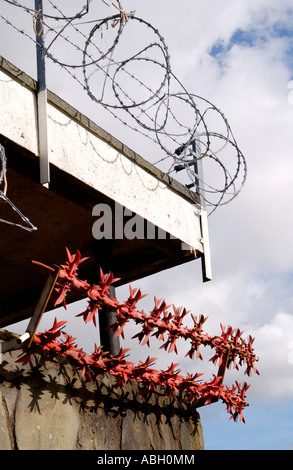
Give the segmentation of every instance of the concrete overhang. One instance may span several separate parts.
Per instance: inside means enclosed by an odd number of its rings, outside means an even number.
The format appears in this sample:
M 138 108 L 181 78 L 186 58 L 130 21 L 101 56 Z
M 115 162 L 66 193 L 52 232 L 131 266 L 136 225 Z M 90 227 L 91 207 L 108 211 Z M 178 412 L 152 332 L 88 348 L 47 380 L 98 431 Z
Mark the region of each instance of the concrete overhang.
M 99 265 L 106 272 L 110 270 L 121 279 L 116 285 L 121 285 L 198 258 L 202 260 L 204 281 L 210 279 L 209 249 L 206 222 L 206 214 L 201 205 L 199 196 L 149 163 L 54 94 L 48 91 L 47 117 L 48 133 L 48 149 L 50 165 L 50 184 L 48 188 L 40 184 L 40 170 L 37 99 L 37 85 L 34 80 L 4 59 L 0 57 L 0 143 L 4 146 L 7 159 L 8 197 L 38 230 L 29 231 L 1 222 L 0 227 L 0 252 L 1 280 L 0 303 L 0 327 L 13 323 L 31 316 L 46 279 L 46 273 L 31 263 L 32 259 L 51 266 L 62 264 L 66 259 L 65 246 L 73 253 L 78 249 L 84 257 L 91 257 L 80 267 L 80 277 L 96 283 L 99 279 Z M 111 208 L 113 240 L 97 240 L 93 231 L 94 222 L 99 220 L 95 211 L 98 204 L 105 204 Z M 124 214 L 124 222 L 133 220 L 134 215 L 143 219 L 145 230 L 143 236 L 139 238 L 121 237 L 121 225 L 115 236 L 117 225 L 117 211 Z M 9 222 L 20 223 L 19 216 L 8 203 L 0 201 L 0 218 Z M 146 231 L 154 227 L 155 236 L 148 237 Z

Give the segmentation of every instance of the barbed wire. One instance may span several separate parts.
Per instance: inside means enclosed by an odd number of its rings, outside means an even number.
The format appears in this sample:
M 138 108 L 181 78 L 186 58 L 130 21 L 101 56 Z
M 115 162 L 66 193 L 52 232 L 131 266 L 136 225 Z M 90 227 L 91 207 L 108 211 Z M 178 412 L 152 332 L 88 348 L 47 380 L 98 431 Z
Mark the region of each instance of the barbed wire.
M 61 1 L 57 4 L 52 0 L 46 0 L 46 10 L 42 15 L 31 6 L 32 0 L 26 0 L 21 3 L 17 0 L 1 0 L 8 4 L 22 10 L 23 14 L 29 16 L 31 20 L 30 26 L 26 28 L 18 26 L 11 9 L 11 17 L 0 15 L 2 20 L 35 43 L 36 39 L 37 23 L 39 23 L 38 32 L 43 31 L 45 42 L 43 53 L 49 60 L 66 72 L 79 84 L 93 102 L 102 107 L 128 129 L 137 132 L 157 145 L 161 155 L 152 163 L 166 174 L 174 177 L 190 189 L 199 193 L 210 214 L 219 206 L 226 204 L 237 196 L 245 183 L 247 172 L 246 161 L 238 146 L 226 117 L 216 106 L 204 98 L 189 92 L 171 70 L 169 51 L 164 39 L 158 29 L 143 19 L 136 16 L 134 10 L 127 14 L 119 0 L 114 2 L 101 0 L 93 5 L 90 0 L 81 2 L 75 14 L 65 11 L 67 6 Z M 113 15 L 106 14 L 111 6 L 116 9 Z

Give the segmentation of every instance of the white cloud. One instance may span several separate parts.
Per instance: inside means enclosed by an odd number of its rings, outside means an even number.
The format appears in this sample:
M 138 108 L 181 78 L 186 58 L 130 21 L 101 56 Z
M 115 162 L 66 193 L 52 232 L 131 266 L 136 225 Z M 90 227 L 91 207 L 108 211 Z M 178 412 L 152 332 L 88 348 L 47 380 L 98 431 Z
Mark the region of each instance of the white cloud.
M 293 374 L 292 355 L 293 347 L 292 343 L 293 337 L 293 315 L 285 312 L 278 312 L 271 321 L 266 323 L 262 326 L 251 333 L 257 338 L 257 353 L 259 354 L 260 360 L 257 366 L 260 372 L 260 377 L 255 377 L 252 381 L 252 391 L 255 397 L 261 400 L 270 398 L 274 399 L 279 398 L 279 399 L 292 397 L 293 393 Z
M 223 276 L 227 265 L 227 271 L 231 270 L 230 263 L 241 265 L 243 270 L 254 269 L 260 264 L 267 264 L 266 268 L 286 270 L 291 268 L 293 260 L 293 251 L 291 247 L 291 237 L 293 221 L 291 214 L 293 199 L 292 184 L 293 166 L 292 159 L 293 137 L 292 131 L 293 109 L 288 102 L 288 92 L 287 85 L 292 72 L 284 60 L 287 47 L 286 39 L 272 38 L 254 47 L 234 45 L 225 55 L 221 63 L 204 52 L 199 61 L 196 55 L 189 59 L 185 73 L 188 89 L 192 88 L 218 105 L 227 117 L 237 141 L 247 161 L 248 169 L 248 178 L 242 194 L 230 205 L 218 210 L 210 220 L 211 243 L 214 250 L 214 262 L 220 260 Z

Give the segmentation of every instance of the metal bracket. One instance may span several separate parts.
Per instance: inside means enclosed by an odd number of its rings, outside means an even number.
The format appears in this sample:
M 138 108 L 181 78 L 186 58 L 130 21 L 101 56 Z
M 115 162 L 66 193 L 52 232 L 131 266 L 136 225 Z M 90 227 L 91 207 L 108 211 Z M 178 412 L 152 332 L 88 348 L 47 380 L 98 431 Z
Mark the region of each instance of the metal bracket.
M 205 209 L 201 210 L 200 218 L 202 238 L 203 250 L 203 254 L 201 260 L 202 260 L 202 264 L 203 282 L 206 282 L 212 280 L 212 274 L 211 261 L 210 250 L 209 239 L 208 228 L 207 213 Z
M 35 0 L 36 19 L 35 24 L 36 43 L 37 65 L 37 83 L 38 81 L 37 96 L 38 122 L 39 157 L 40 159 L 40 183 L 48 189 L 50 181 L 49 155 L 48 148 L 47 114 L 47 98 L 46 75 L 44 49 L 44 36 L 42 20 L 43 20 L 43 7 L 42 0 Z
M 0 365 L 2 362 L 2 353 L 14 350 L 21 349 L 25 344 L 29 347 L 31 346 L 34 336 L 43 314 L 44 313 L 54 288 L 59 276 L 60 268 L 55 271 L 50 272 L 37 304 L 34 312 L 31 318 L 25 333 L 21 335 L 0 328 L 0 339 L 4 340 L 0 344 Z
M 58 279 L 60 271 L 59 267 L 58 270 L 50 273 L 48 277 L 34 312 L 32 316 L 26 331 L 30 335 L 30 339 L 28 347 L 30 347 L 34 337 L 35 333 L 43 314 L 44 313 L 50 298 L 53 290 Z
M 21 335 L 2 329 L 0 329 L 0 337 L 3 341 L 0 342 L 0 364 L 2 364 L 2 353 L 3 353 L 14 350 L 20 349 L 23 347 L 23 343 L 25 343 L 29 338 L 30 337 L 28 333 Z

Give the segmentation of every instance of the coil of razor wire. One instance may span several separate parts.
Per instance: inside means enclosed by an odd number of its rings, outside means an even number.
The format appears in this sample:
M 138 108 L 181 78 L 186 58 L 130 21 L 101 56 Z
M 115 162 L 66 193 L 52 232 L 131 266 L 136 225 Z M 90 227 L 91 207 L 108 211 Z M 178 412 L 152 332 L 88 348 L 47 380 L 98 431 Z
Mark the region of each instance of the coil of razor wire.
M 17 25 L 12 16 L 9 18 L 0 16 L 5 22 L 32 41 L 36 40 L 36 22 L 40 22 L 45 38 L 44 55 L 52 62 L 76 80 L 92 101 L 106 110 L 116 119 L 133 131 L 138 132 L 157 145 L 160 153 L 154 164 L 166 174 L 172 176 L 193 191 L 199 193 L 210 214 L 219 206 L 226 204 L 237 196 L 245 183 L 247 171 L 245 159 L 237 144 L 229 124 L 223 113 L 213 104 L 204 98 L 189 92 L 171 70 L 168 48 L 159 30 L 143 19 L 135 16 L 135 12 L 125 13 L 120 0 L 112 1 L 101 0 L 96 2 L 84 1 L 80 2 L 76 12 L 65 10 L 65 2 L 46 1 L 43 17 L 31 6 L 32 0 L 26 0 L 21 3 L 17 0 L 1 0 L 22 10 L 25 15 L 29 15 L 34 26 L 26 29 Z M 105 15 L 105 9 L 109 11 L 108 7 L 116 7 L 113 15 Z M 98 16 L 93 7 L 98 8 Z

